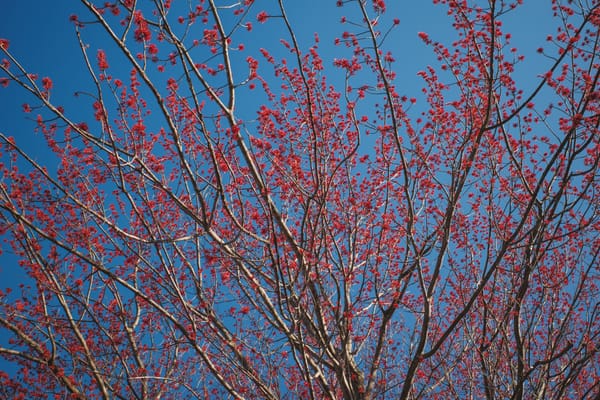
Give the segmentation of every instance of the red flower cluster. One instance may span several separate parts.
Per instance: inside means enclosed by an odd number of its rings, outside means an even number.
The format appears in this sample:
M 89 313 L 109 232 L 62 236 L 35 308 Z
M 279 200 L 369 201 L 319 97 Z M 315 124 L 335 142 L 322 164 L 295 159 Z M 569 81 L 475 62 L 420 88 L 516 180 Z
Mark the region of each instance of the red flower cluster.
M 48 77 L 44 77 L 42 80 L 42 84 L 45 91 L 46 91 L 50 90 L 53 86 L 53 84 L 52 80 Z
M 262 23 L 266 22 L 269 17 L 267 13 L 265 11 L 261 11 L 257 16 L 257 21 L 261 23 Z
M 99 49 L 97 52 L 97 60 L 99 69 L 103 71 L 109 68 L 109 66 L 106 59 L 106 55 L 104 51 L 105 50 Z
M 136 28 L 134 32 L 135 40 L 139 42 L 148 41 L 151 39 L 151 33 L 149 29 L 148 24 L 142 15 L 141 11 L 135 11 L 133 18 L 134 18 L 134 22 L 136 26 Z

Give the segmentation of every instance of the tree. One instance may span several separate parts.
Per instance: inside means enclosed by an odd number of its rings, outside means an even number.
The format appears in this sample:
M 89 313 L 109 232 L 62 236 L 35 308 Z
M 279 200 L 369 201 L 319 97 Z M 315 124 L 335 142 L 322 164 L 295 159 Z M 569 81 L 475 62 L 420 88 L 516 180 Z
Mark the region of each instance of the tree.
M 23 106 L 52 155 L 43 161 L 30 155 L 23 144 L 28 138 L 1 134 L 0 225 L 4 257 L 27 273 L 21 285 L 0 291 L 0 328 L 7 339 L 0 348 L 7 367 L 0 375 L 2 396 L 9 398 L 53 398 L 412 399 L 596 399 L 600 393 L 600 201 L 600 120 L 599 55 L 600 1 L 551 1 L 557 29 L 539 51 L 539 74 L 517 79 L 522 56 L 501 24 L 520 11 L 522 1 L 433 1 L 445 8 L 454 38 L 417 34 L 439 61 L 418 73 L 424 91 L 405 95 L 402 87 L 415 76 L 397 76 L 390 35 L 398 25 L 382 0 L 337 1 L 342 18 L 335 43 L 301 45 L 282 0 L 270 2 L 197 0 L 188 2 L 119 0 L 114 2 L 81 1 L 87 12 L 71 18 L 90 80 L 82 83 L 77 107 L 64 107 L 52 100 L 53 80 L 35 75 L 20 63 L 8 39 L 1 39 L 0 85 L 21 88 L 35 100 Z M 265 48 L 245 40 L 259 24 L 280 36 L 282 45 Z M 85 36 L 101 30 L 104 39 L 88 44 Z

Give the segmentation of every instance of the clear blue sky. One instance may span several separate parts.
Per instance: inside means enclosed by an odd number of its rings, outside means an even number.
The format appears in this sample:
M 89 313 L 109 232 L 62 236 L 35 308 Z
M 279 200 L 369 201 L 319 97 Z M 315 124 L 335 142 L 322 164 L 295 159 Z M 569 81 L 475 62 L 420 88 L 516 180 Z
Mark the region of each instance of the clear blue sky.
M 28 69 L 53 79 L 55 86 L 53 96 L 66 104 L 73 101 L 72 93 L 81 88 L 80 81 L 86 81 L 86 72 L 82 67 L 82 59 L 73 27 L 68 21 L 69 14 L 79 14 L 85 21 L 87 12 L 77 1 L 56 1 L 34 0 L 30 1 L 7 1 L 1 6 L 0 19 L 0 38 L 8 38 L 11 44 L 10 49 Z M 426 31 L 433 40 L 447 41 L 452 32 L 443 6 L 434 6 L 430 0 L 389 0 L 387 16 L 400 18 L 401 23 L 388 40 L 388 48 L 393 51 L 397 61 L 396 70 L 407 93 L 418 92 L 420 83 L 415 73 L 427 65 L 435 63 L 430 50 L 416 37 L 419 31 Z M 515 46 L 528 57 L 520 67 L 521 76 L 528 81 L 544 70 L 549 61 L 535 53 L 535 49 L 544 44 L 546 35 L 552 31 L 553 22 L 549 13 L 549 3 L 529 0 L 517 12 L 509 14 L 504 30 L 512 32 Z M 288 0 L 288 14 L 299 36 L 301 44 L 306 47 L 311 44 L 314 31 L 320 33 L 322 40 L 322 49 L 343 29 L 334 23 L 351 8 L 335 8 L 335 0 Z M 21 104 L 31 99 L 13 86 L 0 92 L 0 131 L 18 138 L 26 133 L 21 131 L 29 125 L 23 125 L 24 115 L 20 113 Z M 273 44 L 277 36 L 270 31 L 272 25 L 265 29 L 255 22 L 255 38 L 260 42 L 259 47 L 267 47 L 261 42 L 269 41 Z M 101 47 L 106 38 L 97 30 L 85 28 L 85 38 L 94 46 Z M 255 1 L 254 10 L 269 9 L 269 1 Z M 332 59 L 336 54 L 323 54 Z
M 72 112 L 78 101 L 72 94 L 85 82 L 84 88 L 89 86 L 88 76 L 82 62 L 82 58 L 73 26 L 68 20 L 70 14 L 79 14 L 83 20 L 88 20 L 86 10 L 76 1 L 51 1 L 43 0 L 21 1 L 5 1 L 0 6 L 0 38 L 7 38 L 10 42 L 10 50 L 29 71 L 53 78 L 55 88 L 52 93 L 53 98 Z M 397 60 L 398 85 L 400 93 L 418 97 L 421 84 L 415 73 L 429 64 L 436 64 L 431 49 L 424 45 L 416 34 L 421 31 L 427 32 L 432 39 L 448 43 L 452 32 L 450 28 L 451 20 L 446 18 L 444 6 L 433 6 L 430 0 L 388 0 L 388 25 L 394 17 L 400 18 L 401 24 L 388 39 L 387 49 L 392 50 Z M 549 11 L 549 1 L 526 0 L 524 6 L 506 20 L 504 30 L 512 33 L 514 45 L 527 57 L 517 73 L 522 84 L 532 87 L 537 80 L 536 76 L 544 71 L 549 63 L 543 56 L 536 54 L 535 49 L 544 45 L 546 35 L 553 32 L 553 23 Z M 305 48 L 312 44 L 313 32 L 319 32 L 322 41 L 323 59 L 329 63 L 335 56 L 331 42 L 344 29 L 335 23 L 348 11 L 335 7 L 335 0 L 288 0 L 288 13 L 299 37 L 301 46 Z M 26 118 L 35 118 L 34 114 L 26 115 L 21 112 L 21 105 L 32 100 L 23 90 L 12 84 L 7 88 L 0 88 L 0 132 L 15 137 L 18 143 L 42 162 L 55 163 L 48 155 L 43 138 L 33 132 L 34 124 Z M 22 278 L 14 259 L 6 254 L 0 258 L 0 288 L 14 285 Z M 277 33 L 253 21 L 255 28 L 252 46 L 263 47 L 276 46 Z M 90 54 L 95 55 L 95 47 L 101 48 L 106 39 L 98 29 L 84 28 L 85 40 L 93 44 Z M 269 1 L 257 0 L 253 10 L 253 15 L 262 10 L 263 3 L 267 10 Z M 81 120 L 90 119 L 90 109 L 84 109 L 81 116 Z M 6 343 L 0 330 L 0 345 Z M 0 370 L 5 368 L 0 360 Z
M 0 8 L 0 38 L 7 38 L 10 42 L 10 50 L 29 71 L 52 78 L 54 85 L 52 96 L 53 102 L 64 105 L 71 114 L 81 107 L 81 100 L 74 97 L 73 93 L 90 87 L 89 77 L 85 68 L 73 26 L 69 21 L 69 15 L 76 14 L 83 20 L 90 20 L 87 10 L 77 1 L 57 1 L 32 0 L 28 1 L 5 1 Z M 409 96 L 419 96 L 422 83 L 415 73 L 430 64 L 434 66 L 436 62 L 431 50 L 418 38 L 417 33 L 421 31 L 427 32 L 431 38 L 449 44 L 452 38 L 451 19 L 447 17 L 444 6 L 434 6 L 431 0 L 387 0 L 386 20 L 382 21 L 382 26 L 390 26 L 392 18 L 399 18 L 401 22 L 388 38 L 386 48 L 392 51 L 397 61 L 395 67 L 398 77 L 396 82 L 400 93 Z M 523 87 L 532 87 L 538 80 L 537 76 L 547 69 L 549 61 L 534 50 L 544 45 L 546 34 L 554 32 L 549 3 L 532 0 L 526 0 L 524 5 L 516 12 L 510 13 L 504 21 L 504 31 L 513 33 L 513 45 L 526 55 L 525 62 L 517 66 L 517 76 Z M 306 48 L 312 44 L 314 32 L 318 32 L 321 38 L 321 55 L 329 65 L 341 48 L 332 46 L 333 39 L 346 29 L 337 23 L 342 15 L 348 15 L 353 5 L 341 8 L 335 6 L 336 0 L 287 0 L 287 11 L 301 45 Z M 0 88 L 0 132 L 16 138 L 17 142 L 38 159 L 43 160 L 48 154 L 42 137 L 33 133 L 34 124 L 29 119 L 35 118 L 35 114 L 22 114 L 22 104 L 32 101 L 32 97 L 12 83 L 8 88 Z M 273 52 L 282 47 L 278 44 L 279 35 L 272 32 L 274 24 L 260 25 L 252 18 L 254 29 L 245 45 L 250 49 L 264 47 Z M 105 35 L 98 29 L 87 27 L 83 29 L 84 39 L 91 47 L 90 56 L 95 56 L 96 48 L 110 48 Z M 262 10 L 274 10 L 277 2 L 258 0 L 253 7 L 252 16 Z M 81 120 L 88 120 L 91 116 L 89 108 L 84 108 L 81 113 Z M 1 265 L 0 286 L 3 279 L 10 267 Z M 111 58 L 111 69 L 115 59 Z

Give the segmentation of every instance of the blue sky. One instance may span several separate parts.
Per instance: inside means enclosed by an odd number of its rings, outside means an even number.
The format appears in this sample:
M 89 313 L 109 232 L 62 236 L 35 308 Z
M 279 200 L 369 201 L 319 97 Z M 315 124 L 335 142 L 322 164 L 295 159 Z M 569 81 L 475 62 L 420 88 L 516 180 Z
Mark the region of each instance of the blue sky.
M 52 93 L 53 98 L 72 112 L 81 100 L 74 97 L 73 92 L 89 84 L 87 73 L 83 66 L 81 53 L 72 25 L 68 20 L 70 14 L 78 14 L 86 21 L 86 11 L 76 1 L 55 1 L 38 0 L 29 2 L 7 1 L 0 7 L 0 38 L 7 38 L 10 42 L 10 50 L 29 71 L 53 78 L 55 88 Z M 396 55 L 399 91 L 409 96 L 418 96 L 422 83 L 416 75 L 417 71 L 436 62 L 431 50 L 418 39 L 417 32 L 426 31 L 433 40 L 439 40 L 448 43 L 453 32 L 443 6 L 433 6 L 429 0 L 388 0 L 388 25 L 395 16 L 401 20 L 400 24 L 388 38 L 387 48 Z M 532 87 L 538 80 L 537 76 L 545 70 L 550 61 L 535 52 L 537 48 L 544 45 L 546 35 L 553 32 L 553 22 L 549 13 L 549 5 L 535 0 L 526 0 L 525 5 L 506 20 L 504 30 L 513 33 L 514 44 L 526 57 L 525 62 L 519 66 L 517 77 L 525 87 Z M 332 40 L 344 29 L 335 23 L 346 11 L 335 7 L 335 0 L 288 0 L 288 14 L 298 36 L 301 47 L 306 48 L 311 45 L 314 32 L 320 32 L 324 61 L 331 63 L 334 57 Z M 33 100 L 24 91 L 13 84 L 6 88 L 0 88 L 0 132 L 15 137 L 18 143 L 40 161 L 48 163 L 50 168 L 55 161 L 49 155 L 41 136 L 33 132 L 34 124 L 27 119 L 35 117 L 35 113 L 28 115 L 22 113 L 22 104 Z M 15 260 L 5 254 L 0 259 L 0 288 L 13 285 L 21 279 Z M 278 34 L 271 31 L 273 24 L 262 26 L 253 20 L 254 28 L 252 46 L 273 48 L 277 46 Z M 99 29 L 84 28 L 84 39 L 93 45 L 90 54 L 95 55 L 95 47 L 102 48 L 106 37 L 101 34 Z M 252 13 L 255 14 L 264 9 L 269 10 L 269 1 L 257 0 Z M 81 119 L 91 119 L 90 108 L 85 108 L 81 114 Z
M 77 14 L 86 21 L 87 11 L 76 1 L 51 2 L 38 0 L 30 2 L 5 2 L 0 13 L 0 38 L 9 38 L 11 51 L 29 71 L 53 78 L 55 89 L 52 95 L 55 100 L 66 105 L 74 101 L 73 93 L 82 88 L 81 82 L 87 82 L 87 74 L 82 65 L 82 57 L 72 24 L 67 20 L 71 14 Z M 448 43 L 453 34 L 444 6 L 434 6 L 431 1 L 388 0 L 387 25 L 395 16 L 402 22 L 392 32 L 386 43 L 397 59 L 395 68 L 403 91 L 408 95 L 418 95 L 421 84 L 415 73 L 429 64 L 436 65 L 431 49 L 422 43 L 416 35 L 421 31 L 427 32 L 432 39 Z M 542 56 L 535 53 L 535 49 L 544 44 L 546 35 L 552 31 L 553 22 L 547 5 L 541 6 L 539 1 L 525 1 L 525 5 L 514 13 L 510 13 L 505 21 L 505 31 L 512 32 L 514 45 L 526 56 L 525 62 L 518 67 L 517 72 L 526 86 L 535 82 L 536 76 L 544 71 L 549 62 Z M 335 1 L 304 0 L 300 1 L 287 1 L 288 15 L 303 47 L 311 46 L 314 33 L 318 32 L 321 37 L 321 47 L 325 61 L 331 61 L 336 55 L 330 42 L 344 29 L 337 23 L 350 7 L 341 8 L 335 7 Z M 22 91 L 12 85 L 0 91 L 0 131 L 18 138 L 28 134 L 32 125 L 25 123 L 26 116 L 20 112 L 22 103 L 32 100 Z M 276 48 L 278 36 L 271 33 L 272 24 L 262 26 L 254 21 L 253 41 L 259 42 L 258 47 Z M 102 48 L 107 38 L 97 29 L 85 28 L 83 39 L 90 43 L 95 55 L 95 47 Z M 257 0 L 254 6 L 252 14 L 269 9 L 271 1 Z M 43 154 L 43 143 L 26 140 L 24 145 Z

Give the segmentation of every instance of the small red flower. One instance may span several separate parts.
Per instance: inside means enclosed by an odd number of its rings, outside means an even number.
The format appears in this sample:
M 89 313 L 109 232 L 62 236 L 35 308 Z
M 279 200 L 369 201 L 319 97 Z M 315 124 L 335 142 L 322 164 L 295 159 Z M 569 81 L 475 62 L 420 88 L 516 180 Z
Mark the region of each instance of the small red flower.
M 153 43 L 148 45 L 148 52 L 152 55 L 156 55 L 158 52 L 158 47 Z
M 42 83 L 44 90 L 48 91 L 49 90 L 53 87 L 53 83 L 51 79 L 47 77 L 45 77 L 42 79 Z
M 7 50 L 8 50 L 9 46 L 9 41 L 6 39 L 0 38 L 0 49 Z
M 109 68 L 109 66 L 106 59 L 106 55 L 104 51 L 104 50 L 99 49 L 97 52 L 97 58 L 98 66 L 100 70 L 105 70 Z
M 375 10 L 376 11 L 381 12 L 385 12 L 386 8 L 386 5 L 384 1 L 382 0 L 375 0 L 373 5 Z
M 425 42 L 425 43 L 429 43 L 432 41 L 429 38 L 428 34 L 424 32 L 419 32 L 418 34 L 419 38 Z
M 135 40 L 139 42 L 149 41 L 151 38 L 151 33 L 146 20 L 145 20 L 141 11 L 135 11 L 133 16 L 136 27 L 134 32 Z
M 262 23 L 266 22 L 269 17 L 265 11 L 261 11 L 257 16 L 257 21 L 261 23 Z
M 231 275 L 229 271 L 224 270 L 224 271 L 221 272 L 221 280 L 224 282 L 228 282 L 231 276 Z

